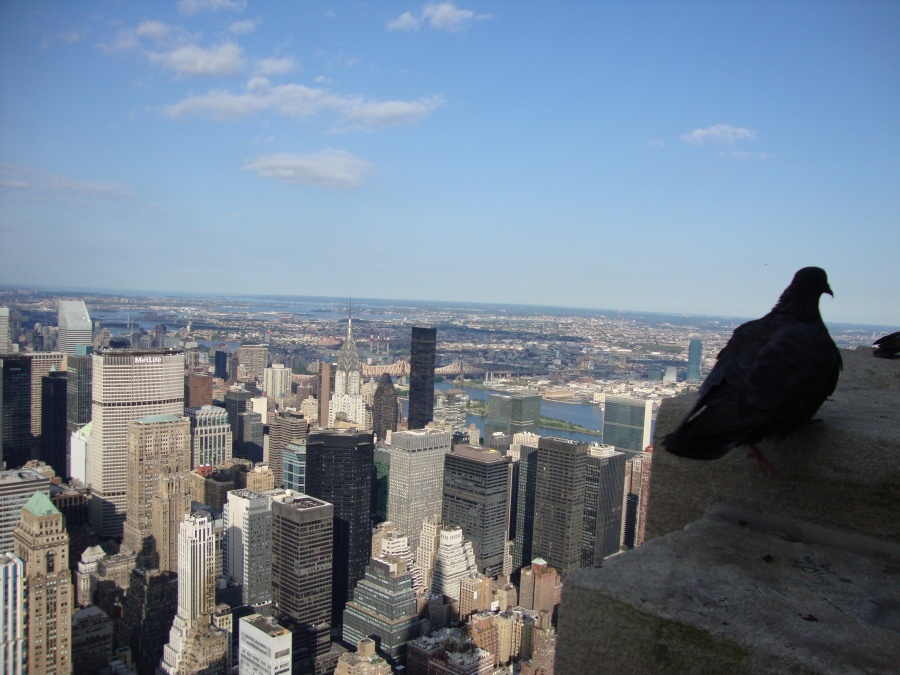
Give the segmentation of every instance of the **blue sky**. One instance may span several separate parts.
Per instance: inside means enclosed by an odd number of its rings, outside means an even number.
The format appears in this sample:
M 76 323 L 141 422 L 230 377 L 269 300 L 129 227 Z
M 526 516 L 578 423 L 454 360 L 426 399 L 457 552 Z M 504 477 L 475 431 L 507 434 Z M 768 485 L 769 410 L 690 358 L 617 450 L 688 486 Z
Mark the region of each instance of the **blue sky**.
M 0 3 L 0 284 L 243 293 L 270 293 L 518 303 L 751 316 L 767 312 L 798 267 L 817 264 L 827 269 L 836 297 L 821 301 L 825 320 L 900 325 L 896 283 L 900 242 L 900 4 L 893 2 L 257 2 L 237 0 L 182 0 L 178 2 L 6 2 Z

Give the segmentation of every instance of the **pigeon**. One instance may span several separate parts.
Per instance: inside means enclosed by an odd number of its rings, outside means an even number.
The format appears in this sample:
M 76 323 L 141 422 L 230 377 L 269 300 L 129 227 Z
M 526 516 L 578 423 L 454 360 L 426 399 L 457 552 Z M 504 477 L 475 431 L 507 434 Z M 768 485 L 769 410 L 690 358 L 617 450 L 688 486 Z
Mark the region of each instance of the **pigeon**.
M 887 359 L 894 358 L 900 351 L 900 331 L 883 336 L 873 343 L 877 347 L 873 353 L 874 356 Z
M 719 459 L 737 445 L 748 445 L 764 470 L 770 466 L 754 444 L 768 438 L 782 438 L 811 420 L 823 402 L 835 389 L 842 366 L 840 352 L 828 332 L 819 312 L 819 300 L 823 292 L 833 296 L 825 271 L 817 267 L 807 267 L 799 270 L 772 310 L 766 316 L 739 326 L 717 357 L 716 364 L 700 388 L 698 400 L 676 430 L 663 439 L 663 444 L 669 452 L 682 457 L 707 460 Z

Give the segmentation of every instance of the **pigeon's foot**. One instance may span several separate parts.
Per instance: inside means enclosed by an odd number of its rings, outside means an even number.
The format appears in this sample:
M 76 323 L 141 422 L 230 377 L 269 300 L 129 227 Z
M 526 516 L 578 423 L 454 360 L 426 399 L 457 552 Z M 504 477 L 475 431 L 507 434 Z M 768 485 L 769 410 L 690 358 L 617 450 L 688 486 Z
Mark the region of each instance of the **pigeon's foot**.
M 763 475 L 770 477 L 774 476 L 776 472 L 774 467 L 756 445 L 750 445 L 748 455 L 756 459 L 760 470 Z

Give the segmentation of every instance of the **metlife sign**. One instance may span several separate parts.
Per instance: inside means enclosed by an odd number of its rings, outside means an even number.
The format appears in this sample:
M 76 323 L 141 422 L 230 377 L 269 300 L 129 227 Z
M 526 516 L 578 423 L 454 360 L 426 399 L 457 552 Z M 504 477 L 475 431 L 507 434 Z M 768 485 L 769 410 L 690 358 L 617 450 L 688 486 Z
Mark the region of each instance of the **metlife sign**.
M 164 361 L 161 356 L 135 356 L 134 359 L 134 364 L 160 364 Z

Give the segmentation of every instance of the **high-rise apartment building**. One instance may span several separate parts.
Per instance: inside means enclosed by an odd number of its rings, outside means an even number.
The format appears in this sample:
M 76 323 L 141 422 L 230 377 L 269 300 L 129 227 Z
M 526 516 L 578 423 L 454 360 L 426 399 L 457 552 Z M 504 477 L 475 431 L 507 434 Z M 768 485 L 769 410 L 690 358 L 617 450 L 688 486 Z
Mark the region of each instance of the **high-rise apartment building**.
M 289 443 L 305 445 L 309 430 L 309 422 L 301 412 L 294 410 L 281 410 L 274 419 L 270 427 L 268 455 L 268 463 L 275 476 L 275 488 L 280 488 L 283 483 L 284 451 Z
M 375 390 L 372 415 L 373 425 L 373 431 L 377 440 L 382 441 L 386 440 L 387 432 L 397 431 L 398 415 L 398 398 L 390 374 L 383 373 Z
M 421 429 L 391 433 L 391 445 L 384 446 L 390 457 L 387 518 L 402 532 L 408 535 L 411 549 L 417 550 L 423 520 L 427 517 L 441 514 L 443 507 L 443 495 L 445 463 L 445 456 L 451 449 L 452 436 L 450 432 L 433 429 Z
M 0 554 L 14 550 L 14 529 L 20 519 L 20 510 L 37 491 L 49 496 L 50 486 L 48 478 L 34 469 L 0 470 Z
M 442 517 L 444 522 L 461 525 L 465 538 L 472 542 L 479 571 L 488 576 L 496 576 L 503 573 L 505 546 L 507 540 L 510 481 L 510 459 L 499 453 L 476 446 L 459 445 L 444 456 L 443 504 Z
M 21 509 L 21 519 L 14 531 L 14 554 L 23 561 L 26 581 L 27 633 L 27 672 L 63 675 L 71 672 L 71 617 L 74 606 L 74 593 L 70 572 L 68 568 L 69 538 L 62 515 L 44 492 L 36 492 Z
M 51 370 L 48 374 L 42 377 L 41 388 L 41 401 L 42 417 L 40 439 L 40 458 L 53 469 L 55 475 L 64 479 L 68 477 L 66 452 L 67 426 L 66 417 L 67 395 L 67 375 L 66 371 Z
M 291 672 L 292 662 L 292 633 L 278 624 L 275 619 L 257 614 L 251 614 L 240 619 L 239 640 L 239 662 L 241 675 L 283 675 Z
M 31 355 L 4 355 L 0 360 L 0 465 L 10 469 L 20 467 L 31 458 L 32 428 L 31 385 Z
M 0 671 L 9 675 L 21 675 L 25 673 L 27 651 L 26 638 L 26 585 L 24 561 L 10 552 L 0 553 Z
M 91 319 L 85 304 L 82 300 L 59 300 L 57 350 L 66 354 L 76 354 L 78 347 L 90 347 L 93 343 L 93 327 Z
M 371 486 L 374 458 L 373 433 L 348 430 L 321 430 L 310 433 L 307 444 L 306 484 L 308 494 L 334 505 L 334 567 L 332 605 L 332 619 L 335 626 L 340 622 L 343 609 L 354 586 L 363 577 L 370 556 L 371 536 L 370 510 Z
M 541 557 L 564 577 L 580 568 L 585 496 L 585 481 L 588 447 L 585 443 L 560 438 L 542 437 L 539 442 L 537 465 L 533 539 L 533 555 Z
M 537 440 L 535 444 L 519 444 L 515 489 L 516 495 L 514 538 L 512 568 L 517 570 L 530 561 L 532 557 L 535 506 L 537 483 L 537 471 L 538 453 Z
M 294 661 L 313 661 L 329 653 L 332 604 L 333 538 L 335 521 L 333 505 L 307 495 L 283 493 L 272 497 L 272 598 L 278 609 L 288 615 L 297 626 L 297 631 L 303 639 L 294 641 Z
M 493 394 L 493 392 L 490 396 L 488 414 L 485 421 L 484 434 L 486 439 L 490 438 L 492 434 L 498 432 L 508 436 L 525 432 L 535 434 L 540 434 L 541 403 L 542 399 L 538 393 Z
M 35 352 L 30 355 L 31 371 L 31 433 L 34 438 L 39 438 L 41 434 L 42 412 L 41 404 L 42 400 L 41 396 L 42 378 L 47 375 L 53 370 L 61 371 L 64 355 L 60 352 Z
M 242 587 L 242 601 L 248 605 L 257 605 L 272 601 L 272 513 L 268 497 L 260 492 L 244 489 L 230 491 L 224 508 L 225 544 L 224 559 L 225 573 Z
M 262 391 L 266 396 L 280 402 L 287 395 L 291 394 L 292 370 L 281 363 L 277 363 L 264 370 Z
M 692 338 L 689 343 L 688 365 L 686 379 L 689 382 L 698 382 L 702 379 L 701 370 L 702 348 L 702 341 L 698 338 Z
M 653 404 L 652 400 L 644 400 L 622 397 L 614 397 L 606 396 L 603 427 L 603 443 L 614 447 L 621 451 L 635 453 L 643 451 L 651 442 Z
M 618 451 L 609 446 L 591 446 L 587 456 L 585 481 L 585 507 L 582 540 L 582 550 L 581 567 L 599 566 L 602 559 L 619 551 L 622 528 L 626 454 Z
M 411 342 L 409 410 L 408 427 L 411 430 L 424 428 L 433 419 L 434 399 L 434 375 L 436 355 L 436 328 L 412 327 Z
M 190 467 L 191 428 L 188 418 L 170 414 L 147 415 L 127 424 L 127 454 L 126 467 L 129 478 L 126 485 L 127 516 L 123 529 L 124 534 L 123 547 L 137 554 L 139 565 L 149 568 L 160 568 L 160 553 L 157 548 L 158 543 L 153 535 L 153 501 L 160 497 L 160 485 L 172 478 L 182 479 L 182 490 L 186 483 Z M 168 552 L 163 552 L 163 556 L 168 557 Z
M 149 350 L 107 349 L 94 353 L 93 361 L 91 458 L 90 462 L 93 493 L 92 522 L 97 533 L 104 538 L 121 536 L 127 505 L 126 488 L 129 478 L 127 471 L 128 423 L 150 415 L 164 414 L 183 415 L 183 353 L 179 350 Z
M 207 465 L 216 467 L 232 457 L 232 451 L 233 445 L 231 428 L 229 424 L 227 410 L 209 405 L 205 405 L 197 408 L 189 407 L 184 410 L 185 414 L 190 421 L 191 435 L 191 468 Z
M 353 599 L 348 602 L 343 614 L 343 627 L 342 640 L 349 645 L 355 645 L 359 640 L 369 637 L 377 637 L 378 652 L 394 666 L 402 666 L 405 660 L 406 643 L 419 636 L 420 621 L 416 609 L 416 596 L 411 575 L 404 560 L 390 556 L 371 558 L 364 577 L 354 589 Z
M 237 351 L 237 358 L 246 375 L 253 377 L 257 382 L 263 379 L 265 370 L 268 365 L 268 346 L 264 344 L 259 345 L 241 345 Z

